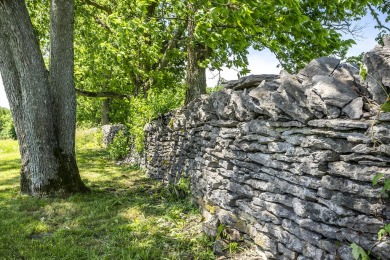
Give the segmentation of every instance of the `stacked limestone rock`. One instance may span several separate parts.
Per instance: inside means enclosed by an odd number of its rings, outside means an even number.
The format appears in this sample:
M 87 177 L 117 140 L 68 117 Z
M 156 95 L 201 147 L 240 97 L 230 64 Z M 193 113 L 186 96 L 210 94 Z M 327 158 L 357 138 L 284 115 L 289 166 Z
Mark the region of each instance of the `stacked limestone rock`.
M 104 147 L 107 147 L 112 143 L 115 136 L 119 131 L 123 131 L 126 129 L 124 125 L 120 124 L 115 124 L 117 125 L 104 125 L 102 126 L 103 138 L 103 143 Z
M 354 65 L 344 64 L 334 58 L 320 58 L 313 61 L 295 76 L 290 74 L 252 76 L 228 83 L 225 89 L 194 101 L 187 107 L 161 117 L 145 127 L 147 135 L 146 141 L 145 164 L 149 174 L 155 177 L 172 180 L 183 174 L 191 177 L 192 191 L 203 209 L 205 220 L 204 230 L 211 235 L 215 235 L 216 227 L 221 223 L 241 232 L 243 238 L 250 239 L 263 249 L 269 259 L 352 259 L 350 244 L 355 243 L 372 252 L 373 256 L 384 259 L 390 259 L 390 240 L 377 241 L 377 233 L 386 223 L 390 223 L 390 201 L 382 196 L 380 187 L 373 187 L 371 181 L 378 172 L 384 173 L 386 178 L 390 178 L 390 113 L 379 113 L 379 104 L 385 100 L 390 84 L 390 46 L 377 47 L 364 58 L 371 76 L 363 81 Z

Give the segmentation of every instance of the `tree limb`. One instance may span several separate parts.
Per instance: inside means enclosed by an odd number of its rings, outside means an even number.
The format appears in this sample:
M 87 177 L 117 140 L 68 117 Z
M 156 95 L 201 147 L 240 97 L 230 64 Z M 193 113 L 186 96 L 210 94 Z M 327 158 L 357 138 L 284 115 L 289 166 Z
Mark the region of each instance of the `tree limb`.
M 97 97 L 95 98 L 102 97 L 110 98 L 123 99 L 130 99 L 132 95 L 128 95 L 115 92 L 108 92 L 110 91 L 104 92 L 93 92 L 84 90 L 76 89 L 76 94 L 83 96 L 90 97 Z
M 94 15 L 94 17 L 93 15 L 95 21 L 101 26 L 110 32 L 112 32 L 111 28 L 98 17 Z
M 108 15 L 112 14 L 112 9 L 107 6 L 104 6 L 90 0 L 84 0 L 85 3 L 89 5 L 93 6 L 98 9 L 105 11 Z
M 377 12 L 375 11 L 373 7 L 369 4 L 368 7 L 370 11 L 371 14 L 377 23 L 377 26 L 380 28 L 385 29 L 390 32 L 390 28 L 385 26 L 385 24 L 384 26 L 380 20 L 379 20 Z

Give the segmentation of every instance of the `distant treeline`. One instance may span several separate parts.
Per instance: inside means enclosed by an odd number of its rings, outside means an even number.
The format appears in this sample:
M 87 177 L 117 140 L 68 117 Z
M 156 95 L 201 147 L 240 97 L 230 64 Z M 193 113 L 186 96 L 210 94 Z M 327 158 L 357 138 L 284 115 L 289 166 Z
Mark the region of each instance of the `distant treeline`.
M 6 108 L 0 107 L 0 139 L 16 139 L 16 134 L 10 110 Z

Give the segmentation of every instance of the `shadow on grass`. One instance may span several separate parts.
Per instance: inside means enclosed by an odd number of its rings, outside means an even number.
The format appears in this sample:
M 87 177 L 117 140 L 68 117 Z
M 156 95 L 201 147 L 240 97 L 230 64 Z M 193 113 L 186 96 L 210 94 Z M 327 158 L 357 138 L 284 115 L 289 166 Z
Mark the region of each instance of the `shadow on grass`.
M 2 172 L 12 170 L 19 169 L 21 165 L 21 163 L 20 159 L 18 159 L 6 160 L 2 159 L 0 165 L 0 172 Z
M 196 208 L 190 203 L 189 199 L 175 200 L 171 199 L 169 192 L 161 183 L 149 179 L 141 172 L 126 166 L 119 166 L 108 160 L 104 151 L 87 151 L 78 152 L 78 160 L 81 174 L 84 181 L 91 189 L 90 193 L 73 195 L 65 199 L 61 198 L 36 198 L 20 195 L 16 188 L 6 188 L 0 192 L 1 203 L 0 210 L 0 231 L 0 249 L 3 259 L 213 259 L 210 241 L 201 234 L 201 218 Z M 0 169 L 0 190 L 3 185 L 17 184 L 19 180 L 18 176 L 2 179 Z
M 0 190 L 2 190 L 1 187 L 4 186 L 14 185 L 18 185 L 19 183 L 20 178 L 18 174 L 17 176 L 12 175 L 11 177 L 7 178 L 1 178 L 0 181 Z M 1 169 L 0 171 L 1 173 Z

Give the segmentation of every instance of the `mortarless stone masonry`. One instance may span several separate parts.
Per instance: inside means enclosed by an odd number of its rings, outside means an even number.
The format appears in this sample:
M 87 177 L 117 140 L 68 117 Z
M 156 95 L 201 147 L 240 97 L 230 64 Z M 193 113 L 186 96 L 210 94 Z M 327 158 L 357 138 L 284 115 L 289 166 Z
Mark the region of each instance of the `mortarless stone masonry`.
M 217 226 L 222 223 L 248 237 L 266 252 L 267 259 L 352 259 L 350 244 L 355 243 L 372 252 L 372 256 L 383 259 L 390 259 L 390 238 L 377 242 L 377 231 L 390 221 L 390 200 L 381 197 L 381 187 L 372 187 L 371 180 L 379 171 L 390 179 L 390 113 L 379 113 L 377 104 L 386 97 L 385 90 L 389 91 L 390 77 L 390 46 L 378 46 L 364 58 L 370 75 L 367 80 L 363 80 L 354 66 L 342 63 L 334 58 L 320 58 L 313 61 L 295 76 L 290 74 L 249 76 L 227 84 L 223 90 L 193 101 L 188 106 L 162 116 L 146 126 L 146 146 L 143 165 L 151 176 L 172 181 L 181 176 L 190 176 L 192 192 L 202 209 L 205 218 L 204 229 L 209 235 L 215 235 Z M 377 84 L 382 82 L 383 88 Z

